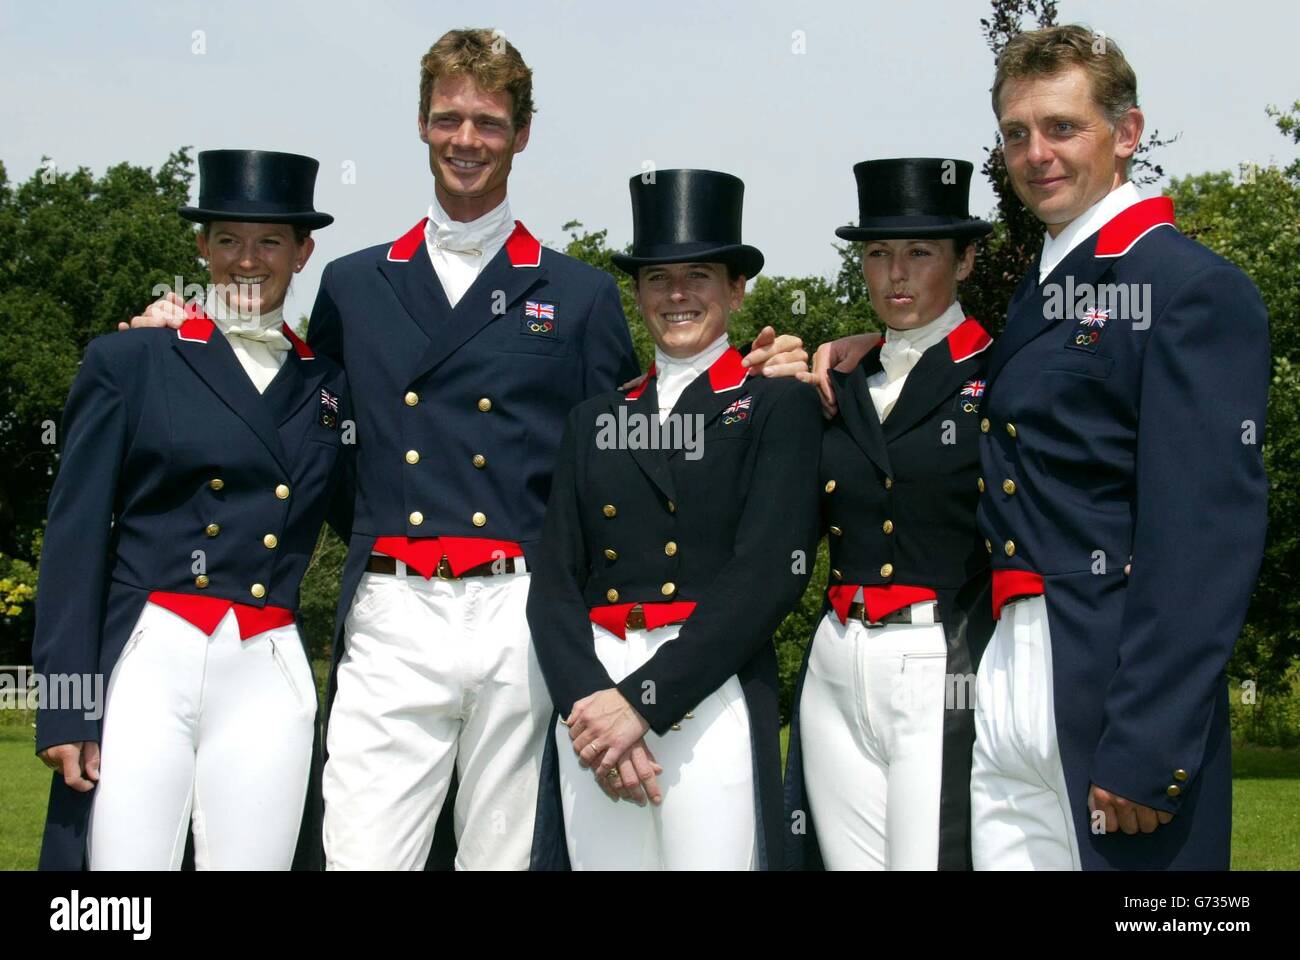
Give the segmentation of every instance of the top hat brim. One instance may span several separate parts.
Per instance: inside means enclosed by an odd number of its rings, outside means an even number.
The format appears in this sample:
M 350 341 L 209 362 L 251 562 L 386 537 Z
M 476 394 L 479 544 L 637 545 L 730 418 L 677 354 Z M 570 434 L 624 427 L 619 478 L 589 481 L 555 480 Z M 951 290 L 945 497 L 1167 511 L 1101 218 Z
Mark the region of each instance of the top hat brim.
M 728 265 L 737 273 L 750 280 L 759 274 L 765 262 L 763 254 L 755 247 L 744 244 L 734 244 L 720 245 L 704 243 L 667 244 L 660 252 L 654 248 L 644 249 L 637 255 L 617 253 L 611 256 L 613 264 L 635 278 L 640 267 L 656 265 L 697 262 L 703 263 L 718 262 Z
M 264 223 L 281 223 L 313 229 L 322 228 L 331 224 L 335 219 L 329 214 L 313 211 L 281 212 L 251 212 L 186 206 L 179 208 L 179 213 L 184 219 L 198 223 L 218 221 Z
M 850 225 L 837 228 L 834 233 L 841 239 L 857 241 L 899 239 L 938 239 L 947 238 L 960 239 L 984 237 L 993 231 L 993 224 L 973 217 L 968 220 L 926 224 L 891 222 L 884 221 L 863 226 Z

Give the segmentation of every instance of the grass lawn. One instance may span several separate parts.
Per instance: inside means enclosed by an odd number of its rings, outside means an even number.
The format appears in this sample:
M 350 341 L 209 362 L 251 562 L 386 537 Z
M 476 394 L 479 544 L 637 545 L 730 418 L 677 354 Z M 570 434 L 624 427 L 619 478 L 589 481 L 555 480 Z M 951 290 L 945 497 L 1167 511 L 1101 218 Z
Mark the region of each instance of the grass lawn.
M 1300 869 L 1300 751 L 1255 747 L 1238 747 L 1234 749 L 1234 827 L 1232 868 L 1244 870 Z M 0 725 L 0 870 L 35 869 L 51 774 L 34 756 L 32 730 L 24 725 Z M 788 729 L 782 729 L 782 757 L 786 752 Z
M 34 756 L 33 730 L 28 726 L 0 725 L 0 870 L 34 869 L 37 861 L 52 773 Z

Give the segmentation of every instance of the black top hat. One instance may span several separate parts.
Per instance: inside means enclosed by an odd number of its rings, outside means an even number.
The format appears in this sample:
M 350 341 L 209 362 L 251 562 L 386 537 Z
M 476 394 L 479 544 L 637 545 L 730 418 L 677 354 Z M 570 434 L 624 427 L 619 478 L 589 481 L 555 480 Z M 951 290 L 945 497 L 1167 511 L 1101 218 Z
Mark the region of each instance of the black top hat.
M 969 216 L 969 188 L 974 165 L 966 161 L 936 158 L 899 158 L 863 161 L 854 166 L 859 202 L 860 220 L 858 225 L 836 228 L 836 236 L 850 240 L 964 238 L 986 236 L 993 229 L 991 223 Z
M 740 242 L 744 183 L 733 175 L 713 171 L 692 169 L 657 170 L 646 180 L 642 174 L 630 178 L 634 233 L 632 254 L 615 254 L 612 258 L 615 265 L 635 277 L 639 267 L 660 264 L 692 262 L 722 262 L 747 278 L 755 277 L 762 269 L 764 258 L 758 249 Z
M 200 188 L 198 205 L 181 207 L 179 211 L 182 217 L 195 222 L 230 221 L 291 224 L 311 228 L 324 227 L 333 222 L 333 216 L 315 211 L 313 204 L 314 183 L 319 165 L 315 159 L 295 154 L 254 150 L 209 150 L 198 154 Z

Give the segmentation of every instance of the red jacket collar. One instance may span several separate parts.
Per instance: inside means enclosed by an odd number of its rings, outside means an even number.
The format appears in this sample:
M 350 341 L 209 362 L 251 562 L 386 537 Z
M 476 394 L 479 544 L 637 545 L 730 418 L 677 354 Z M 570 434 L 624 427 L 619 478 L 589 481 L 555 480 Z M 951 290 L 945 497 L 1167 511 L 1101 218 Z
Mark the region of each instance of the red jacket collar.
M 514 230 L 506 240 L 505 247 L 509 259 L 513 267 L 539 267 L 541 258 L 541 244 L 530 233 L 520 220 L 516 220 Z M 387 254 L 387 260 L 394 262 L 408 262 L 425 241 L 426 216 L 401 237 L 391 244 Z
M 187 318 L 177 330 L 177 334 L 180 339 L 193 342 L 208 343 L 216 327 L 215 322 L 209 318 L 198 304 L 192 303 L 185 306 Z M 282 323 L 281 331 L 293 348 L 299 358 L 305 360 L 315 359 L 314 353 L 308 346 L 286 323 Z
M 315 358 L 314 352 L 309 347 L 290 327 L 287 323 L 282 323 L 281 331 L 292 346 L 298 357 L 303 360 L 311 360 Z
M 946 340 L 953 363 L 959 363 L 986 350 L 992 344 L 992 338 L 974 317 L 968 316 L 964 321 L 951 331 Z
M 723 353 L 707 370 L 710 385 L 714 393 L 726 392 L 740 387 L 750 374 L 749 368 L 743 366 L 743 357 L 735 347 L 729 347 Z M 651 380 L 657 373 L 656 366 L 653 361 L 643 381 L 637 386 L 626 393 L 627 400 L 637 400 L 644 392 Z
M 1147 199 L 1131 205 L 1105 224 L 1099 231 L 1094 256 L 1099 257 L 1119 257 L 1127 253 L 1139 239 L 1155 228 L 1166 225 L 1175 226 L 1173 199 L 1161 196 Z

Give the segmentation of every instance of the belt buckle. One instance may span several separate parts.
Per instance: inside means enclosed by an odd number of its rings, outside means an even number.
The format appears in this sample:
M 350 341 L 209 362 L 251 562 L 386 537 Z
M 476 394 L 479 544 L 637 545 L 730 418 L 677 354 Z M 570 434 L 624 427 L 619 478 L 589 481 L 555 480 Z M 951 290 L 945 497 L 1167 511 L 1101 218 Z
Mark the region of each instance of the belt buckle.
M 435 571 L 438 579 L 445 581 L 455 579 L 455 576 L 447 557 L 443 554 Z

